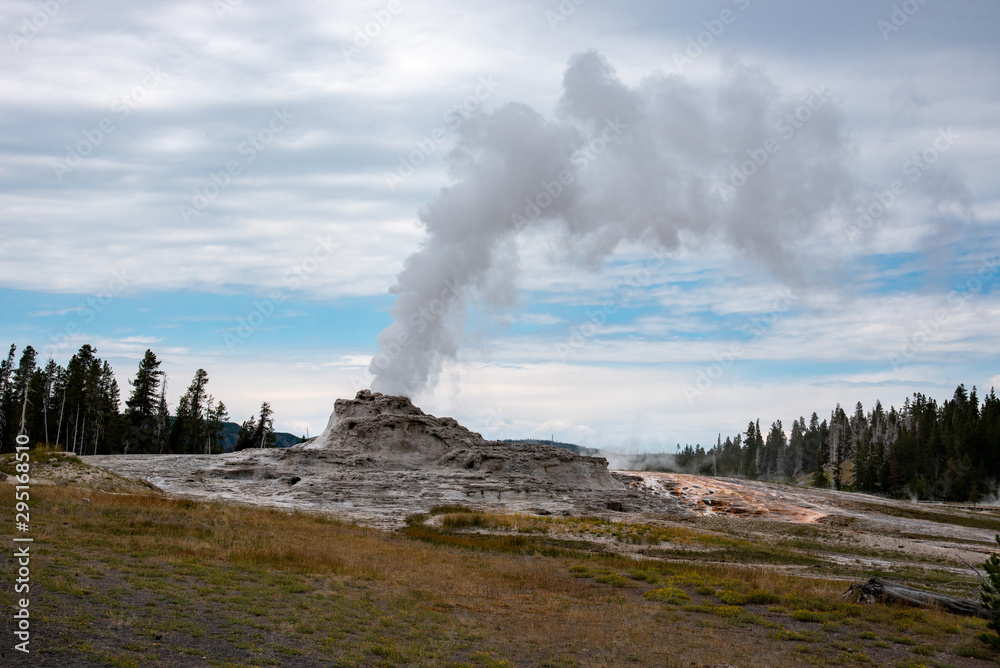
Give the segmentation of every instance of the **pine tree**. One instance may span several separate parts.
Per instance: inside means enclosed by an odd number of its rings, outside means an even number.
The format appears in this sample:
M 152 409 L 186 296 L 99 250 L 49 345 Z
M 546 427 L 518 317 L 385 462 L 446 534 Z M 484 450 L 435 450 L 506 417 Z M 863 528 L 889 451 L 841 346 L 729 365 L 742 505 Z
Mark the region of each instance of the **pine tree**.
M 764 444 L 764 453 L 765 451 L 764 463 L 761 472 L 776 477 L 783 477 L 785 472 L 783 468 L 786 447 L 787 443 L 782 424 L 780 420 L 775 420 L 772 424 L 767 438 Z
M 756 420 L 754 432 L 755 436 L 754 449 L 756 454 L 754 476 L 755 477 L 759 476 L 762 471 L 762 460 L 765 453 L 765 442 L 760 427 L 760 421 L 759 418 Z
M 209 380 L 207 372 L 203 369 L 198 369 L 186 393 L 182 396 L 178 405 L 177 414 L 171 432 L 171 447 L 174 452 L 186 454 L 204 452 L 207 412 L 207 394 L 206 387 Z
M 104 371 L 101 360 L 95 356 L 91 361 L 86 377 L 85 392 L 84 429 L 81 435 L 81 454 L 98 454 L 98 447 L 103 438 L 106 419 L 105 400 L 106 402 Z
M 242 423 L 234 450 L 239 451 L 252 447 L 253 437 L 256 431 L 256 416 L 252 416 Z
M 811 486 L 818 488 L 830 488 L 830 482 L 829 478 L 822 467 L 818 467 L 814 472 L 811 479 Z
M 838 402 L 831 417 L 828 440 L 830 453 L 830 460 L 833 470 L 833 485 L 835 489 L 840 490 L 843 484 L 842 477 L 844 463 L 849 460 L 850 430 L 849 420 Z
M 163 373 L 159 369 L 161 362 L 151 350 L 147 349 L 138 369 L 135 379 L 129 382 L 133 391 L 126 403 L 126 417 L 128 424 L 128 429 L 123 446 L 126 452 L 130 450 L 134 452 L 155 452 L 158 448 L 154 443 L 157 430 L 157 416 L 160 398 L 160 380 Z
M 222 443 L 224 426 L 229 418 L 228 412 L 225 404 L 221 401 L 216 405 L 214 401 L 214 397 L 210 396 L 208 400 L 207 408 L 206 429 L 206 454 L 214 454 L 221 453 L 223 448 Z
M 6 452 L 7 436 L 7 431 L 15 402 L 10 378 L 13 367 L 16 350 L 16 344 L 11 344 L 7 358 L 0 362 L 0 452 Z
M 856 489 L 863 491 L 872 491 L 874 487 L 873 458 L 870 446 L 870 437 L 868 421 L 861 402 L 857 402 L 854 415 L 850 418 L 851 450 L 853 454 L 852 460 L 854 464 L 854 484 Z
M 756 479 L 759 474 L 758 458 L 759 454 L 758 440 L 760 439 L 759 430 L 759 419 L 756 426 L 752 420 L 748 426 L 746 433 L 746 448 L 744 469 L 748 478 Z
M 786 463 L 786 471 L 789 476 L 796 479 L 806 471 L 811 470 L 811 460 L 807 465 L 805 455 L 806 445 L 805 441 L 806 437 L 805 420 L 803 416 L 796 420 L 794 419 L 788 445 L 788 455 Z
M 146 419 L 152 417 L 155 413 L 159 392 L 160 378 L 164 373 L 158 370 L 161 363 L 151 350 L 147 349 L 143 358 L 140 362 L 135 379 L 129 382 L 133 390 L 126 404 L 130 416 L 136 415 Z
M 94 392 L 92 388 L 95 382 L 93 371 L 97 350 L 88 344 L 84 344 L 77 353 L 72 356 L 68 364 L 61 388 L 65 414 L 63 442 L 67 451 L 82 454 L 87 432 L 88 421 L 93 413 L 92 403 Z
M 62 429 L 66 406 L 68 378 L 68 371 L 61 367 L 57 367 L 57 372 L 53 384 L 53 406 L 58 405 L 58 416 L 56 421 L 55 438 L 55 442 L 56 446 L 66 450 L 66 442 L 62 437 Z
M 168 447 L 169 435 L 168 427 L 169 419 L 169 407 L 166 399 L 167 381 L 166 374 L 163 374 L 160 392 L 155 418 L 154 447 L 154 451 L 160 454 L 164 453 Z
M 44 370 L 44 395 L 42 413 L 44 437 L 46 445 L 53 443 L 50 439 L 50 422 L 51 418 L 50 411 L 54 407 L 52 403 L 55 388 L 55 384 L 61 368 L 50 358 Z
M 120 391 L 113 370 L 107 361 L 103 361 L 101 366 L 100 387 L 101 394 L 100 405 L 101 412 L 100 421 L 100 439 L 95 444 L 94 452 L 110 453 L 115 451 L 119 451 L 122 437 L 122 416 L 120 412 Z
M 31 379 L 37 369 L 36 364 L 37 354 L 33 347 L 29 345 L 23 349 L 18 365 L 13 368 L 13 355 L 15 347 L 11 347 L 5 369 L 2 373 L 10 373 L 10 381 L 5 383 L 2 400 L 4 417 L 6 424 L 0 451 L 13 452 L 16 445 L 15 440 L 18 434 L 23 433 L 37 440 L 39 437 L 32 425 L 34 413 L 37 408 L 38 398 L 31 396 Z
M 36 366 L 29 376 L 26 398 L 24 405 L 24 433 L 29 436 L 32 443 L 46 443 L 44 422 L 46 398 L 46 369 Z
M 274 447 L 276 438 L 273 426 L 273 412 L 268 402 L 263 402 L 261 406 L 255 434 L 253 438 L 254 447 L 263 448 L 267 448 Z
M 169 442 L 169 451 L 176 454 L 181 454 L 185 452 L 186 436 L 189 430 L 188 424 L 191 420 L 190 398 L 186 393 L 180 397 L 177 407 L 175 417 L 170 427 Z

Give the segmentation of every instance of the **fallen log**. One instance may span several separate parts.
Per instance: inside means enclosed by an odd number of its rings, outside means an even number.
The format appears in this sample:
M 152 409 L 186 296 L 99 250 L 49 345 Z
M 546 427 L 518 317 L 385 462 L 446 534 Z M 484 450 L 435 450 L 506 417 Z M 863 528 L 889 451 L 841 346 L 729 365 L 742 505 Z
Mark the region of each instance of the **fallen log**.
M 964 616 L 973 616 L 989 619 L 990 613 L 982 604 L 972 600 L 942 595 L 894 583 L 887 582 L 877 578 L 871 578 L 867 583 L 852 584 L 843 596 L 852 597 L 859 603 L 892 603 L 923 608 L 938 608 L 953 614 Z

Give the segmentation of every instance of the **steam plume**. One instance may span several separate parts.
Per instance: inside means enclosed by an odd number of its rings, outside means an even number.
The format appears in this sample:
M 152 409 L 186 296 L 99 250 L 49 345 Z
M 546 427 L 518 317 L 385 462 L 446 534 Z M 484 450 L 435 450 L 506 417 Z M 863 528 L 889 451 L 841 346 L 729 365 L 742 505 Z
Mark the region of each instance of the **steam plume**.
M 563 239 L 570 250 L 597 263 L 624 241 L 639 242 L 658 249 L 676 249 L 684 238 L 722 238 L 766 263 L 780 277 L 796 274 L 786 243 L 809 230 L 849 198 L 853 186 L 845 165 L 847 156 L 841 114 L 827 93 L 818 89 L 789 103 L 761 71 L 732 65 L 717 88 L 698 87 L 677 76 L 652 75 L 633 88 L 625 85 L 601 54 L 587 52 L 573 56 L 565 73 L 557 120 L 547 120 L 528 106 L 510 103 L 490 114 L 479 114 L 463 125 L 449 163 L 453 185 L 444 188 L 419 214 L 428 234 L 422 248 L 408 258 L 393 290 L 399 297 L 390 311 L 395 321 L 378 336 L 381 353 L 371 360 L 372 390 L 411 396 L 434 381 L 444 359 L 456 357 L 461 340 L 466 298 L 511 292 L 514 278 L 495 267 L 508 256 L 511 242 L 523 227 L 555 223 L 564 229 Z

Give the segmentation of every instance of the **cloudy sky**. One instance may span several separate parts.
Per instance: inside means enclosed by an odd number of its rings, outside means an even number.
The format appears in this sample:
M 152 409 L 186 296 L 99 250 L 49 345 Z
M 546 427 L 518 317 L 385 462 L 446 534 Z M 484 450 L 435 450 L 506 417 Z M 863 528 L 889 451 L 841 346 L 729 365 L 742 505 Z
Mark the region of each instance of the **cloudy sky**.
M 114 365 L 124 394 L 146 347 L 165 361 L 172 408 L 198 367 L 208 370 L 210 390 L 239 422 L 270 400 L 281 431 L 318 433 L 336 400 L 372 383 L 372 356 L 387 355 L 400 364 L 427 352 L 419 379 L 404 384 L 418 405 L 496 438 L 547 437 L 627 451 L 672 449 L 675 443 L 713 442 L 756 419 L 785 421 L 859 401 L 900 405 L 914 390 L 946 399 L 957 385 L 1000 386 L 1000 227 L 1000 6 L 993 0 L 839 1 L 806 0 L 443 2 L 293 2 L 277 5 L 245 0 L 128 3 L 51 1 L 0 4 L 0 342 L 30 345 L 63 364 L 83 342 Z M 428 352 L 385 349 L 445 280 L 455 279 L 453 298 L 434 322 L 440 329 Z M 562 166 L 570 168 L 565 194 L 544 199 Z

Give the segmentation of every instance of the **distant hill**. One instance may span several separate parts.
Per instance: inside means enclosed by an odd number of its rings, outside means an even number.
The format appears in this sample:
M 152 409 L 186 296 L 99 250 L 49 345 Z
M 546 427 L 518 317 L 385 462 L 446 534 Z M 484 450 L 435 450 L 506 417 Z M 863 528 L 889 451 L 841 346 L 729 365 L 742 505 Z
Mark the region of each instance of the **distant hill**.
M 600 450 L 586 447 L 570 443 L 552 441 L 548 439 L 503 439 L 503 442 L 519 444 L 537 444 L 552 445 L 559 448 L 566 449 L 581 455 L 595 456 L 600 454 Z
M 232 422 L 226 422 L 223 427 L 223 452 L 229 452 L 234 451 L 240 429 L 240 425 Z M 291 433 L 275 432 L 275 446 L 281 448 L 286 448 L 301 442 L 302 438 Z
M 547 439 L 504 439 L 503 442 L 518 444 L 536 444 L 551 445 L 583 455 L 596 456 L 600 454 L 600 450 L 566 442 L 551 441 Z M 226 422 L 223 429 L 223 451 L 228 452 L 234 451 L 241 425 L 231 422 Z M 302 437 L 290 433 L 276 432 L 276 447 L 285 448 L 301 443 Z

